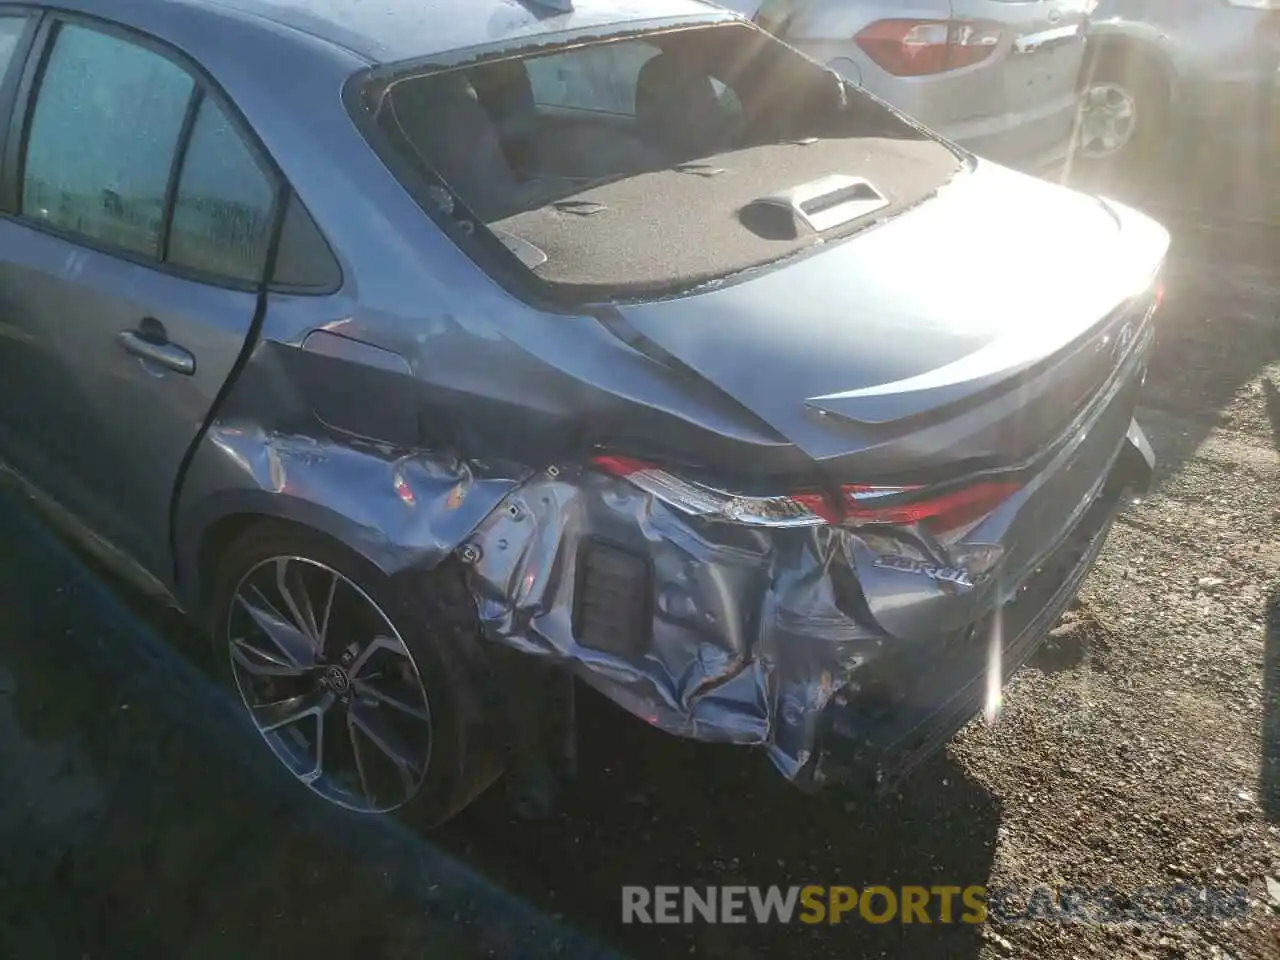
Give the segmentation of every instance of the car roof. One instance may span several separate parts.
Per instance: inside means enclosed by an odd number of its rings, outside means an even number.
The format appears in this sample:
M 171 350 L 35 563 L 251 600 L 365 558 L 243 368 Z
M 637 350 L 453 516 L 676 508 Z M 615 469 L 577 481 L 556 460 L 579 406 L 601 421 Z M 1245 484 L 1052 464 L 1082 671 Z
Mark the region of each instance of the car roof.
M 721 15 L 727 12 L 704 0 L 572 0 L 572 12 L 557 12 L 551 0 L 540 6 L 533 0 L 197 0 L 205 5 L 226 8 L 308 33 L 355 53 L 375 64 L 420 58 L 480 45 L 523 40 L 566 30 L 594 29 L 640 21 Z

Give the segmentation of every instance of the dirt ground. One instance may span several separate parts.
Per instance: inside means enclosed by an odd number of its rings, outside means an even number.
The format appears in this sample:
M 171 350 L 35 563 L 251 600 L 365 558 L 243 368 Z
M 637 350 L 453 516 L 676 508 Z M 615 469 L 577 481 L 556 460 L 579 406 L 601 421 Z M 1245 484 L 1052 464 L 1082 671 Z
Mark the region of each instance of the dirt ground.
M 1251 245 L 1236 225 L 1181 224 L 1170 292 L 1139 418 L 1160 458 L 1159 487 L 1122 517 L 1073 611 L 1034 666 L 1016 679 L 997 727 L 969 729 L 953 751 L 963 770 L 1003 802 L 990 886 L 1062 882 L 1134 890 L 1146 884 L 1248 888 L 1252 898 L 1250 923 L 1196 922 L 1172 929 L 1133 930 L 1035 925 L 995 930 L 1018 956 L 1280 957 L 1280 892 L 1265 881 L 1280 874 L 1280 570 L 1280 231 L 1256 230 Z
M 230 707 L 183 655 L 190 633 L 134 598 L 120 596 L 8 500 L 0 503 L 0 957 L 290 957 L 308 955 L 388 957 L 638 956 L 894 958 L 1111 957 L 1261 960 L 1280 957 L 1280 327 L 1280 231 L 1184 216 L 1177 223 L 1171 283 L 1140 416 L 1161 463 L 1157 488 L 1123 515 L 1077 605 L 1010 687 L 995 725 L 974 724 L 900 795 L 881 802 L 848 790 L 801 796 L 751 753 L 672 740 L 597 702 L 587 703 L 582 776 L 563 814 L 546 823 L 516 822 L 495 790 L 442 831 L 425 836 L 391 822 L 359 820 L 325 809 L 277 772 Z M 1142 924 L 995 921 L 987 925 L 621 926 L 619 886 L 665 883 L 1111 887 L 1127 898 L 1147 886 L 1246 888 L 1250 899 L 1244 919 Z

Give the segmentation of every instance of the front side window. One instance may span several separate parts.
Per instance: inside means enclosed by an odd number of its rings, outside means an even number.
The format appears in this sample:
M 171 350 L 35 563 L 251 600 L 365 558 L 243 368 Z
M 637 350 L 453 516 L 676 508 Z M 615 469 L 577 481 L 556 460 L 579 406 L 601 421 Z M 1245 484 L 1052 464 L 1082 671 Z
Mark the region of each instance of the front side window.
M 31 120 L 23 169 L 21 207 L 24 216 L 123 250 L 159 258 L 166 190 L 194 83 L 188 72 L 157 53 L 112 35 L 74 25 L 60 27 L 44 71 Z
M 216 102 L 206 97 L 200 106 L 187 150 L 176 196 L 166 261 L 204 273 L 254 283 L 262 278 L 274 220 L 275 192 L 272 181 L 263 171 L 243 139 Z

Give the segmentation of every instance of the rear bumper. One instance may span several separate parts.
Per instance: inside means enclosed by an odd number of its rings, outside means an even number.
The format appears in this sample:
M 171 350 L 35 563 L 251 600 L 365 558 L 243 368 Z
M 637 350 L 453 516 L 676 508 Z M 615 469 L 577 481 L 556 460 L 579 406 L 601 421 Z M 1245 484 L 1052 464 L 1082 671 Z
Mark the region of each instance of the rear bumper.
M 653 726 L 686 738 L 763 747 L 782 775 L 805 788 L 840 776 L 898 776 L 947 740 L 982 704 L 992 622 L 1003 626 L 1001 677 L 1013 671 L 1032 651 L 1090 568 L 1125 491 L 1146 486 L 1153 458 L 1130 412 L 1124 414 L 1130 431 L 1100 468 L 1098 492 L 1034 565 L 1040 571 L 1011 584 L 955 632 L 890 636 L 871 613 L 847 559 L 853 532 L 831 526 L 775 531 L 693 520 L 618 478 L 563 467 L 533 479 L 508 496 L 462 548 L 485 634 L 492 643 L 564 665 L 590 686 Z M 912 585 L 914 590 L 946 589 L 928 579 Z M 881 693 L 870 723 L 867 710 L 873 690 Z
M 834 779 L 872 780 L 883 790 L 896 786 L 985 708 L 997 706 L 1002 685 L 1030 658 L 1072 599 L 1103 547 L 1113 519 L 1127 498 L 1148 489 L 1155 461 L 1151 448 L 1137 423 L 1132 421 L 1126 440 L 1100 494 L 1070 532 L 1004 605 L 968 630 L 879 661 L 828 706 L 821 717 L 813 760 L 797 778 L 799 786 L 814 788 Z

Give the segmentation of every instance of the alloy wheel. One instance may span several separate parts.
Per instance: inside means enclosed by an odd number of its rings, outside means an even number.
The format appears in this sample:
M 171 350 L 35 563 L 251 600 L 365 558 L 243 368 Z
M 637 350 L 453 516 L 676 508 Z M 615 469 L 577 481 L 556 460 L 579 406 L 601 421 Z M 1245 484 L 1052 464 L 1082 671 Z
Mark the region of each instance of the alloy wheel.
M 1099 81 L 1088 85 L 1082 97 L 1079 125 L 1078 151 L 1081 155 L 1092 160 L 1106 159 L 1120 152 L 1132 141 L 1138 120 L 1138 105 L 1133 95 L 1120 85 L 1110 81 Z
M 227 618 L 227 651 L 238 691 L 254 725 L 290 773 L 326 799 L 355 811 L 377 813 L 392 811 L 415 797 L 430 765 L 433 732 L 429 700 L 415 661 L 387 614 L 369 595 L 339 571 L 300 557 L 273 557 L 256 564 L 238 583 Z

